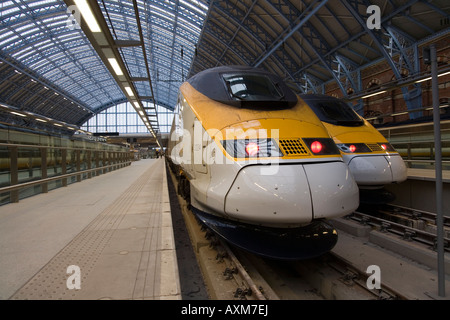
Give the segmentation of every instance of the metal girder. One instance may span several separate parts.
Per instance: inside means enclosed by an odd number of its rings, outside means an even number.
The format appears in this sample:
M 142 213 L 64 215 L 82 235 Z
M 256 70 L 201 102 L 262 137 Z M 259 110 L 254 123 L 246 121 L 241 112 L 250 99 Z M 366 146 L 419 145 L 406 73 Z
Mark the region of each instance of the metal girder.
M 305 41 L 311 49 L 317 56 L 326 70 L 328 70 L 335 80 L 340 88 L 344 96 L 347 96 L 347 89 L 344 82 L 343 84 L 339 75 L 339 64 L 336 59 L 332 56 L 327 54 L 331 49 L 329 46 L 317 30 L 309 22 L 305 22 L 301 29 L 301 32 Z
M 299 15 L 301 16 L 296 19 L 295 26 L 289 30 L 285 30 L 285 34 L 280 34 L 278 38 L 276 39 L 272 48 L 261 57 L 256 60 L 253 64 L 253 66 L 257 67 L 271 55 L 288 39 L 304 25 L 320 8 L 326 4 L 328 0 L 316 0 L 306 8 L 304 12 Z
M 30 54 L 27 59 L 21 58 L 20 61 L 32 69 L 36 70 L 40 77 L 46 78 L 53 83 L 57 83 L 60 79 L 65 78 L 70 79 L 70 82 L 76 84 L 81 88 L 80 83 L 91 82 L 91 87 L 89 91 L 85 90 L 83 94 L 83 107 L 90 108 L 99 102 L 101 87 L 97 87 L 98 90 L 97 94 L 90 95 L 97 83 L 78 60 L 82 58 L 72 55 L 74 43 L 80 44 L 75 41 L 63 42 L 60 37 L 73 32 L 67 26 L 65 22 L 67 18 L 65 5 L 61 2 L 54 6 L 40 7 L 30 7 L 33 3 L 21 1 L 17 3 L 20 10 L 11 16 L 7 28 L 15 35 L 16 39 L 10 46 L 3 46 L 2 51 L 6 54 L 14 58 L 18 50 L 30 48 L 37 54 L 31 55 Z M 37 30 L 24 36 L 21 31 L 16 30 L 13 26 L 23 24 L 27 27 Z M 73 75 L 76 67 L 83 70 L 83 78 L 74 78 Z M 64 22 L 56 27 L 50 27 L 41 21 L 45 21 Z M 35 62 L 30 57 L 35 57 L 36 61 L 45 61 L 47 64 L 40 64 L 38 68 L 34 67 Z M 74 64 L 75 68 L 72 68 L 70 71 L 65 69 L 69 62 Z M 60 60 L 52 60 L 52 54 L 60 54 Z M 45 41 L 50 42 L 52 46 L 43 46 L 41 43 Z M 110 94 L 109 91 L 102 92 L 107 98 Z M 19 19 L 14 19 L 17 15 Z M 6 26 L 2 22 L 2 27 Z M 28 25 L 24 24 L 28 21 Z
M 242 17 L 239 25 L 235 30 L 225 46 L 226 49 L 225 49 L 217 60 L 220 62 L 226 53 L 228 49 L 229 50 L 231 46 L 231 44 L 234 40 L 241 29 L 245 20 L 249 17 L 248 16 L 253 9 L 257 1 L 258 0 L 254 0 L 251 5 L 247 10 L 247 13 Z
M 333 70 L 336 74 L 337 78 L 339 78 L 341 83 L 345 83 L 344 88 L 345 86 L 347 95 L 355 92 L 359 92 L 362 90 L 361 71 L 359 65 L 358 65 L 349 59 L 341 55 L 337 54 L 336 53 L 335 57 L 337 65 L 337 70 Z M 353 92 L 348 91 L 353 90 Z
M 400 43 L 400 40 L 393 31 L 393 29 L 388 29 L 389 39 L 389 44 L 386 46 L 383 42 L 383 35 L 381 31 L 376 31 L 369 29 L 366 22 L 363 17 L 359 12 L 361 11 L 365 12 L 370 3 L 368 1 L 350 0 L 343 0 L 342 3 L 372 39 L 393 71 L 395 78 L 399 80 L 402 79 L 402 71 L 398 66 L 403 66 L 408 67 L 408 63 L 404 64 L 403 62 L 408 60 L 405 49 Z M 405 86 L 401 88 L 407 107 L 410 110 L 420 108 L 422 102 L 420 85 L 415 84 L 414 89 L 409 90 Z M 410 117 L 413 118 L 420 116 L 421 112 L 410 113 Z M 418 65 L 418 57 L 416 53 L 417 63 L 414 63 L 415 66 Z M 399 56 L 399 60 L 395 61 L 394 57 Z M 387 48 L 393 48 L 390 52 Z M 417 44 L 414 45 L 417 49 Z
M 309 92 L 315 93 L 319 93 L 318 90 L 317 90 L 321 85 L 323 82 L 311 75 L 306 72 L 301 75 L 300 80 L 297 81 L 297 83 L 300 88 L 302 93 L 311 93 Z M 324 91 L 320 92 L 320 93 L 324 93 L 322 92 Z
M 290 1 L 283 1 L 266 1 L 266 4 L 270 6 L 279 15 L 284 18 L 285 25 L 289 26 L 284 28 L 280 20 L 278 23 L 279 28 L 283 28 L 285 31 L 280 33 L 277 38 L 272 41 L 270 45 L 266 44 L 265 50 L 257 57 L 260 58 L 267 54 L 272 48 L 273 44 L 280 44 L 276 50 L 270 55 L 261 63 L 268 69 L 277 74 L 283 75 L 286 82 L 295 85 L 297 91 L 305 92 L 303 83 L 305 79 L 302 77 L 295 76 L 295 72 L 297 69 L 299 64 L 304 64 L 304 61 L 301 55 L 295 54 L 296 50 L 291 46 L 291 42 L 288 41 L 290 37 L 283 41 L 283 37 L 291 30 L 295 28 L 304 21 L 306 12 L 300 12 L 294 7 Z M 275 62 L 278 70 L 269 63 L 269 61 Z M 269 12 L 263 8 L 259 8 L 260 10 L 264 10 L 266 15 L 270 16 Z M 308 52 L 305 50 L 304 54 L 311 58 Z M 294 31 L 291 36 L 295 34 Z M 254 64 L 256 60 L 252 63 Z
M 335 79 L 342 91 L 345 97 L 352 87 L 353 91 L 361 89 L 360 79 L 358 66 L 347 58 L 336 56 L 328 56 L 327 54 L 332 49 L 330 46 L 312 24 L 308 20 L 326 5 L 327 1 L 319 1 L 303 5 L 307 8 L 301 12 L 289 2 L 284 2 L 278 1 L 272 4 L 286 20 L 295 17 L 290 27 L 275 40 L 270 50 L 266 51 L 263 56 L 258 59 L 254 65 L 258 66 L 270 56 L 281 56 L 283 65 L 287 70 L 291 79 L 296 83 L 304 83 L 299 87 L 302 92 L 306 89 L 311 90 L 312 81 L 307 81 L 312 71 L 301 73 L 301 78 L 295 71 L 298 65 L 294 61 L 290 61 L 290 56 L 284 53 L 284 45 L 295 33 L 299 32 L 325 68 Z M 289 8 L 289 11 L 282 10 L 282 5 Z M 321 80 L 318 85 L 323 84 L 324 80 Z M 312 91 L 317 92 L 317 88 Z
M 76 121 L 84 112 L 93 113 L 85 110 L 87 109 L 78 107 L 83 104 L 72 96 L 60 90 L 41 78 L 37 76 L 31 71 L 27 70 L 21 65 L 16 62 L 12 62 L 8 59 L 0 55 L 0 59 L 3 77 L 0 87 L 0 94 L 2 101 L 13 106 L 14 101 L 18 103 L 17 107 L 22 110 L 34 111 L 43 115 L 47 115 L 47 113 L 53 112 L 52 108 L 60 107 L 62 113 L 54 119 L 70 122 L 71 120 Z M 5 87 L 9 82 L 11 86 Z

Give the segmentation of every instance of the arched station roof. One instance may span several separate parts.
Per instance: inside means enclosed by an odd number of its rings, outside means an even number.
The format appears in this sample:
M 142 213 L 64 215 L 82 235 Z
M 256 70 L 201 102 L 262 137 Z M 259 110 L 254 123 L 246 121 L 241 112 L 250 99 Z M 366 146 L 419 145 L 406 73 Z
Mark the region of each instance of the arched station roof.
M 0 5 L 0 104 L 17 110 L 30 112 L 79 126 L 91 117 L 114 104 L 136 98 L 171 108 L 176 104 L 178 86 L 188 77 L 209 67 L 234 64 L 258 66 L 282 76 L 299 92 L 319 92 L 325 83 L 336 81 L 345 97 L 357 97 L 364 93 L 360 77 L 361 69 L 384 59 L 388 62 L 397 80 L 420 76 L 418 45 L 449 34 L 450 28 L 450 3 L 446 0 L 372 0 L 302 0 L 298 1 L 278 0 L 246 0 L 242 1 L 200 0 L 88 0 L 109 43 L 98 40 L 95 33 L 88 29 L 72 5 L 79 0 L 3 0 Z M 126 81 L 114 74 L 107 52 L 114 52 L 126 74 Z M 405 100 L 414 108 L 421 88 L 404 88 Z M 380 9 L 380 30 L 367 21 L 374 12 L 367 9 L 373 4 Z M 157 132 L 158 123 L 153 110 L 145 110 L 152 128 Z M 132 87 L 132 96 L 128 95 L 124 87 Z

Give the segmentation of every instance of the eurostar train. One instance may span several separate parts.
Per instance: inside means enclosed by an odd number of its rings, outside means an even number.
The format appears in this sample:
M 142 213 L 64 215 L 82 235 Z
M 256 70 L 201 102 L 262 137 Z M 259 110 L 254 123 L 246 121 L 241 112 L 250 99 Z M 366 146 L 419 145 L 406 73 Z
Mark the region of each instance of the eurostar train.
M 328 132 L 333 138 L 358 185 L 361 190 L 361 202 L 382 203 L 393 200 L 393 196 L 382 188 L 387 184 L 404 182 L 407 178 L 407 170 L 403 159 L 382 134 L 363 118 L 356 113 L 349 105 L 342 100 L 334 97 L 317 94 L 304 94 L 299 97 L 307 103 L 323 123 Z
M 318 256 L 330 250 L 337 242 L 337 232 L 327 220 L 352 213 L 359 206 L 359 190 L 337 147 L 319 119 L 309 107 L 292 92 L 280 78 L 261 69 L 241 66 L 224 66 L 201 71 L 181 85 L 166 155 L 170 166 L 179 178 L 179 191 L 190 203 L 193 212 L 201 221 L 231 244 L 263 256 L 279 259 L 303 259 Z

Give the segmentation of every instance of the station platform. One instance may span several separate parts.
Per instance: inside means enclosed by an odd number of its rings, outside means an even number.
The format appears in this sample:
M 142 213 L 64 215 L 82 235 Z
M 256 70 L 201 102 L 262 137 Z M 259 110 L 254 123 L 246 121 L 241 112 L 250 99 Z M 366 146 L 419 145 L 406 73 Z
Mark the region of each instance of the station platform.
M 407 174 L 408 179 L 413 180 L 433 181 L 433 183 L 436 179 L 436 175 L 435 170 L 431 169 L 425 169 L 409 168 L 408 167 Z M 442 170 L 442 182 L 445 183 L 450 183 L 450 171 L 446 170 Z
M 175 249 L 165 164 L 164 159 L 145 159 L 131 163 L 128 167 L 42 194 L 0 207 L 0 299 L 66 300 L 127 299 L 181 299 L 178 267 Z

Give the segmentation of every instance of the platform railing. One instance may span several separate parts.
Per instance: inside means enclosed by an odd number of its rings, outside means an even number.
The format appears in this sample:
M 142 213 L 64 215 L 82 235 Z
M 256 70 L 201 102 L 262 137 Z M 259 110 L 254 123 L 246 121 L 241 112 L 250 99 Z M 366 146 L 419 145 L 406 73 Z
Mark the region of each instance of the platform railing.
M 397 141 L 395 142 L 391 142 L 394 147 L 400 154 L 409 168 L 418 168 L 434 169 L 435 162 L 434 157 L 434 141 L 427 141 L 407 141 L 403 142 Z M 442 151 L 443 157 L 442 164 L 444 170 L 450 170 L 450 140 L 442 140 Z
M 18 202 L 20 197 L 19 192 L 24 189 L 36 186 L 40 186 L 39 190 L 32 190 L 30 195 L 41 193 L 47 193 L 49 189 L 49 183 L 55 182 L 60 184 L 53 187 L 66 186 L 70 183 L 82 181 L 83 177 L 87 179 L 130 165 L 131 161 L 129 151 L 124 148 L 110 148 L 107 150 L 99 148 L 83 148 L 56 146 L 32 145 L 6 143 L 0 143 L 0 185 L 4 185 L 0 189 L 0 203 L 3 204 L 9 202 Z M 3 201 L 9 196 L 9 201 Z

